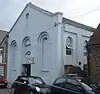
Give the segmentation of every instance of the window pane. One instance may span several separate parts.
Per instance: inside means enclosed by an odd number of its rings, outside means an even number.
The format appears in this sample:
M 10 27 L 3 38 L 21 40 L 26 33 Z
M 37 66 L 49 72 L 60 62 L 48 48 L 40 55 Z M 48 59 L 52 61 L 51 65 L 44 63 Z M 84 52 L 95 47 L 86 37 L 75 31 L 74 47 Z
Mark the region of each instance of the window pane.
M 84 52 L 84 56 L 87 56 L 87 52 Z
M 67 47 L 66 45 L 66 55 L 71 55 L 72 53 L 72 49 Z
M 66 45 L 71 48 L 72 48 L 72 38 L 70 37 L 69 36 L 66 40 Z

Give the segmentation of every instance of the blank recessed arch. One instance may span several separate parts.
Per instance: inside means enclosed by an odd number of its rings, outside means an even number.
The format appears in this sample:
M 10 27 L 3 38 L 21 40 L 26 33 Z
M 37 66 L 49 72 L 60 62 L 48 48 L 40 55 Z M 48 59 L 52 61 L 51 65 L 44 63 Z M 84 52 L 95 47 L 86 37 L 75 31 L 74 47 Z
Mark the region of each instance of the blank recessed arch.
M 44 39 L 49 39 L 49 35 L 47 31 L 46 33 L 45 30 L 43 33 L 42 31 L 38 37 L 38 42 L 40 42 Z
M 27 36 L 23 39 L 22 43 L 24 46 L 27 41 L 31 44 L 31 41 L 29 36 Z
M 11 43 L 11 47 L 16 47 L 17 45 L 16 39 L 15 41 L 14 39 Z

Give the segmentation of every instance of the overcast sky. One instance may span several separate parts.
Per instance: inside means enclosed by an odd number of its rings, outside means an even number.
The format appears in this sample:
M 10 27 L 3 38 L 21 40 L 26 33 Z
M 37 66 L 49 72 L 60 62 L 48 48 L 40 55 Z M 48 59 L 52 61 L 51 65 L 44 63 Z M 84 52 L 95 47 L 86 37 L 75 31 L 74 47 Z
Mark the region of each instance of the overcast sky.
M 100 21 L 100 0 L 0 0 L 0 13 L 1 11 L 0 16 L 0 29 L 9 30 L 10 30 L 12 26 L 18 17 L 21 12 L 24 8 L 26 4 L 30 2 L 42 8 L 52 12 L 54 13 L 55 12 L 62 12 L 64 17 L 71 19 L 84 24 L 89 26 L 94 27 L 96 28 Z

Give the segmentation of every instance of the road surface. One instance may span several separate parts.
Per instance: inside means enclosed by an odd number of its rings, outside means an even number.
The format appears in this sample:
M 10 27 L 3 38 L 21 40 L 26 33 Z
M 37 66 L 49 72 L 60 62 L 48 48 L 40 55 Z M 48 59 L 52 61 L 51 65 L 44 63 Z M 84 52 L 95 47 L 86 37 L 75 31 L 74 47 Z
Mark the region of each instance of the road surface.
M 0 94 L 10 94 L 10 89 L 1 89 L 0 87 Z

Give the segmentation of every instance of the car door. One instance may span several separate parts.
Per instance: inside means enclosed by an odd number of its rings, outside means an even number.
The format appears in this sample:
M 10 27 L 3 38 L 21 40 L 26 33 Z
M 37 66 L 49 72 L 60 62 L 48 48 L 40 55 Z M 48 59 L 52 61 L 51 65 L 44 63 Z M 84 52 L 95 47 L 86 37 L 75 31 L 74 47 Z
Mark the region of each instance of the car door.
M 12 87 L 11 85 L 11 89 L 14 89 L 16 93 L 17 92 L 18 94 L 18 81 L 14 81 Z
M 20 87 L 20 93 L 23 94 L 28 94 L 29 93 L 29 89 L 28 80 L 27 78 L 25 79 L 22 78 L 21 83 L 19 87 Z
M 52 90 L 52 94 L 71 94 L 68 90 L 60 86 L 61 84 L 60 82 L 60 85 L 56 84 L 52 85 L 51 92 Z
M 62 94 L 60 93 L 64 94 L 68 94 L 66 93 L 71 94 L 84 94 L 82 90 L 83 90 L 81 86 L 76 80 L 63 77 L 59 78 L 54 82 L 54 84 L 52 90 L 54 93 L 52 94 Z
M 24 82 L 21 87 L 22 87 L 22 88 L 24 94 L 29 94 L 29 89 L 30 89 L 29 85 L 28 80 L 24 80 Z
M 23 84 L 24 84 L 21 78 L 20 79 L 19 83 L 18 81 L 17 84 L 17 93 L 19 94 L 23 94 Z
M 20 83 L 21 85 L 20 77 L 18 77 L 14 82 L 12 88 L 16 88 L 15 89 L 18 94 L 20 94 Z
M 83 88 L 79 80 L 80 79 L 72 78 L 67 78 L 66 82 L 62 85 L 63 87 L 69 90 L 70 90 L 71 94 L 87 94 L 86 90 Z
M 63 83 L 58 83 L 60 84 L 55 84 L 53 85 L 51 90 L 54 91 L 51 93 L 56 94 L 84 94 L 82 90 L 81 92 L 81 88 L 78 88 L 78 87 L 71 84 Z
M 65 87 L 67 91 L 71 93 L 69 94 L 85 94 L 84 90 L 83 89 L 80 85 L 75 85 L 71 83 L 65 83 L 67 84 L 63 83 L 65 84 L 64 87 L 64 89 Z

